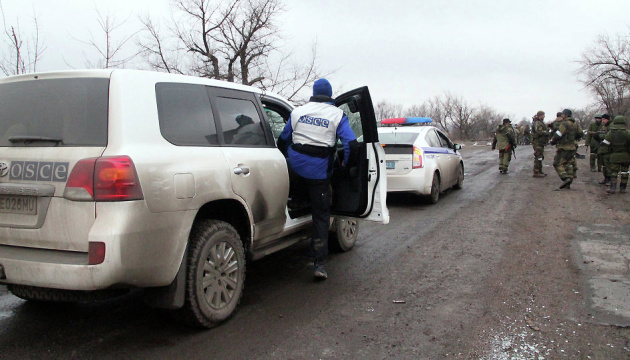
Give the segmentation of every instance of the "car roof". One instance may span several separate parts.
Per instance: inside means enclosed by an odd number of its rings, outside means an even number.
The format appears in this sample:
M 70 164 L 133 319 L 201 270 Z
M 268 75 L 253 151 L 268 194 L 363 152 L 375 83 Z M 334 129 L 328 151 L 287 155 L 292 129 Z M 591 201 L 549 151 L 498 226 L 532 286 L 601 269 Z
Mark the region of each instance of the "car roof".
M 0 83 L 6 83 L 38 79 L 40 80 L 44 79 L 67 78 L 74 77 L 109 78 L 122 76 L 127 77 L 149 78 L 153 81 L 158 82 L 173 82 L 199 84 L 236 90 L 246 91 L 279 99 L 287 103 L 291 103 L 280 95 L 262 90 L 258 88 L 231 82 L 186 75 L 144 70 L 126 69 L 85 69 L 83 70 L 73 70 L 53 71 L 24 74 L 10 76 L 0 79 Z

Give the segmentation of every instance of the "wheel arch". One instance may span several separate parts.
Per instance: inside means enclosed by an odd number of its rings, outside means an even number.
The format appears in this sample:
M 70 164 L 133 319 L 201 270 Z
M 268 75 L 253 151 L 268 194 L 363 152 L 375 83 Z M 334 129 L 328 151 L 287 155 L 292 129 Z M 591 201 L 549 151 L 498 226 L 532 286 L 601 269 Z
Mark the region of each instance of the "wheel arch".
M 250 214 L 242 203 L 234 199 L 222 199 L 209 202 L 202 206 L 199 210 L 192 224 L 189 234 L 188 244 L 194 227 L 202 221 L 209 219 L 224 221 L 234 227 L 238 233 L 244 248 L 246 254 L 249 253 L 252 240 L 252 228 L 250 218 Z M 147 289 L 144 299 L 147 304 L 155 308 L 174 309 L 180 308 L 184 305 L 186 284 L 185 277 L 187 271 L 188 245 L 187 245 L 182 256 L 179 269 L 172 283 L 168 286 Z

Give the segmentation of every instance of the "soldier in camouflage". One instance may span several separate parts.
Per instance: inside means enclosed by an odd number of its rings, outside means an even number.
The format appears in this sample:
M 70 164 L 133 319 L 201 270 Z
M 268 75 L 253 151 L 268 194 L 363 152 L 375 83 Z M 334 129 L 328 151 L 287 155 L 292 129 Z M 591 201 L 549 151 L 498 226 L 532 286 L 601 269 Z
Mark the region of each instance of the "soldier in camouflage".
M 512 152 L 516 147 L 516 140 L 515 133 L 510 120 L 506 118 L 507 119 L 503 119 L 503 125 L 498 128 L 493 141 L 492 150 L 499 149 L 499 170 L 501 174 L 507 174 Z
M 576 123 L 572 116 L 572 112 L 569 108 L 562 111 L 562 116 L 564 120 L 553 134 L 551 144 L 557 146 L 557 152 L 553 163 L 554 167 L 562 182 L 559 189 L 569 189 L 574 177 L 575 163 L 575 155 L 577 148 L 576 143 L 583 135 L 583 131 L 579 124 Z
M 534 150 L 534 154 L 533 177 L 544 177 L 548 175 L 543 172 L 543 167 L 542 162 L 544 158 L 544 146 L 548 143 L 550 135 L 544 122 L 545 115 L 544 111 L 541 110 L 534 116 L 531 131 L 531 142 Z
M 604 144 L 608 145 L 610 154 L 610 175 L 611 177 L 610 186 L 607 191 L 610 195 L 616 192 L 617 179 L 619 174 L 621 174 L 621 178 L 619 192 L 625 194 L 629 175 L 628 171 L 630 164 L 630 131 L 627 129 L 625 116 L 616 116 L 610 128 L 603 141 Z
M 594 117 L 595 121 L 591 122 L 588 127 L 586 136 L 585 145 L 590 148 L 590 168 L 591 172 L 601 172 L 602 164 L 599 160 L 597 154 L 597 150 L 600 142 L 596 138 L 598 132 L 602 125 L 602 119 L 601 115 L 597 115 Z
M 602 171 L 604 178 L 599 184 L 605 185 L 610 184 L 611 177 L 610 174 L 610 155 L 609 146 L 603 142 L 604 139 L 609 129 L 610 123 L 610 116 L 607 114 L 602 114 L 602 124 L 595 138 L 599 141 L 599 145 L 597 150 L 598 158 L 602 166 Z

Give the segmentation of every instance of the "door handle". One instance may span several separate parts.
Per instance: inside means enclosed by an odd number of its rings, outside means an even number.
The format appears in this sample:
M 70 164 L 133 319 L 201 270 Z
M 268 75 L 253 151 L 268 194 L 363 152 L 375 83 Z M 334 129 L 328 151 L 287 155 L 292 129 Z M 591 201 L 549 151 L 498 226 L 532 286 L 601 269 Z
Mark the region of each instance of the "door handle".
M 251 172 L 250 171 L 249 167 L 245 166 L 239 166 L 241 167 L 236 167 L 233 169 L 234 173 L 234 174 L 241 175 L 247 175 Z

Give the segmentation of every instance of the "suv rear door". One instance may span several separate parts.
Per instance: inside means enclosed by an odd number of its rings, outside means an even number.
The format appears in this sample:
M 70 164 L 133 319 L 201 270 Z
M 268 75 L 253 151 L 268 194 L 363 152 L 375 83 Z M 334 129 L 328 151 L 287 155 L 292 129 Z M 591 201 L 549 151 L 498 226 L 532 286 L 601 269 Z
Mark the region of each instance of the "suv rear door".
M 376 119 L 368 87 L 362 87 L 343 94 L 336 98 L 335 105 L 344 111 L 357 138 L 358 146 L 358 156 L 355 162 L 350 159 L 350 164 L 346 168 L 339 166 L 339 162 L 336 162 L 332 180 L 333 194 L 332 214 L 353 217 L 363 218 L 367 220 L 385 223 L 389 223 L 389 214 L 386 204 L 387 185 L 384 150 L 379 142 Z
M 286 220 L 286 204 L 288 196 L 289 184 L 287 165 L 283 155 L 277 150 L 268 124 L 263 120 L 264 116 L 257 105 L 258 101 L 255 95 L 249 92 L 227 89 L 208 87 L 219 129 L 221 148 L 227 162 L 231 177 L 232 190 L 248 204 L 254 223 L 254 231 L 253 238 L 258 239 L 279 233 L 283 230 Z

